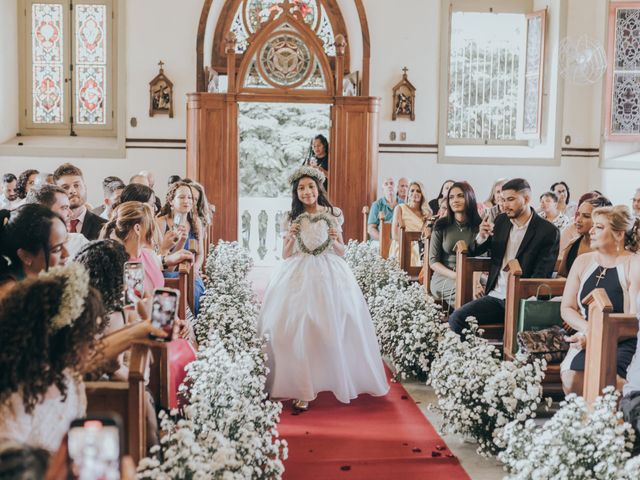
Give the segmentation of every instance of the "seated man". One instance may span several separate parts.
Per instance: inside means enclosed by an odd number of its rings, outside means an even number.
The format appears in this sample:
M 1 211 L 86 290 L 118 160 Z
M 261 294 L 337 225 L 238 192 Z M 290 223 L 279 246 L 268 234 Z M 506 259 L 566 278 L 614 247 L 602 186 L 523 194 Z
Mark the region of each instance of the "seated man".
M 86 185 L 81 170 L 70 163 L 65 163 L 57 168 L 53 174 L 56 184 L 64 189 L 69 198 L 71 211 L 71 218 L 68 229 L 70 233 L 81 233 L 89 240 L 96 240 L 106 220 L 90 212 L 86 207 L 87 195 Z
M 517 259 L 521 266 L 524 278 L 550 278 L 553 272 L 559 249 L 559 230 L 549 222 L 541 218 L 530 206 L 531 190 L 527 180 L 516 178 L 505 183 L 502 190 L 503 200 L 503 213 L 496 217 L 495 225 L 487 221 L 483 221 L 475 241 L 470 247 L 471 254 L 478 255 L 490 250 L 491 264 L 484 296 L 470 302 L 455 310 L 449 317 L 449 324 L 452 330 L 459 334 L 468 326 L 466 319 L 471 316 L 476 318 L 479 325 L 501 322 L 504 318 L 507 281 L 507 273 L 502 270 L 510 260 Z
M 46 183 L 38 188 L 33 188 L 27 195 L 25 204 L 33 203 L 39 204 L 49 209 L 58 214 L 63 218 L 68 230 L 70 226 L 71 215 L 70 202 L 65 190 L 56 185 Z M 86 244 L 89 242 L 82 233 L 68 233 L 68 239 L 66 246 L 70 258 L 74 258 L 76 253 Z
M 113 176 L 106 176 L 102 182 L 104 203 L 98 207 L 93 209 L 92 213 L 108 220 L 113 205 L 124 188 L 124 182 L 119 177 Z
M 383 192 L 384 196 L 375 201 L 371 207 L 368 218 L 368 230 L 369 235 L 372 240 L 379 240 L 380 238 L 379 214 L 384 212 L 384 223 L 391 223 L 393 218 L 393 212 L 398 203 L 405 203 L 401 201 L 398 201 L 394 186 L 394 181 L 392 177 L 388 177 L 383 180 Z

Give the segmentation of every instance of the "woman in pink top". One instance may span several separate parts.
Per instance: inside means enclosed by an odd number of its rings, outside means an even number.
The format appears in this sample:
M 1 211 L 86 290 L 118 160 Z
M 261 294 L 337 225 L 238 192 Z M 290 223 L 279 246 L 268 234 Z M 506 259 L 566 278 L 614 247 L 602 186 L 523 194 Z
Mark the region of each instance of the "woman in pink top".
M 151 247 L 157 243 L 157 234 L 153 214 L 149 205 L 139 202 L 123 202 L 113 213 L 110 220 L 103 228 L 103 237 L 116 239 L 123 243 L 131 261 L 141 262 L 144 267 L 144 285 L 145 293 L 151 293 L 156 288 L 164 287 L 164 279 L 162 273 L 161 262 L 159 258 L 153 251 L 145 247 Z

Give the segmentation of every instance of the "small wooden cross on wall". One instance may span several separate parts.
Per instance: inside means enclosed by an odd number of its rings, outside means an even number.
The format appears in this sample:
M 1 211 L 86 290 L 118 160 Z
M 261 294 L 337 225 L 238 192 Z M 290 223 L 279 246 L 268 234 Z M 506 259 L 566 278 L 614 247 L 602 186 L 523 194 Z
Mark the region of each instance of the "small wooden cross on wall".
M 160 68 L 160 73 L 164 72 L 163 71 L 163 67 L 164 63 L 161 59 L 158 63 L 158 64 Z

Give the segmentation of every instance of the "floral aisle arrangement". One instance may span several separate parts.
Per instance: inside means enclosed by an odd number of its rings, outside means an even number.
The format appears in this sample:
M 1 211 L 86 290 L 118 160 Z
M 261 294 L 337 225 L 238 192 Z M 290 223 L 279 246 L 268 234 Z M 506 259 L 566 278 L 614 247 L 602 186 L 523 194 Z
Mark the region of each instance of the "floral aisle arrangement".
M 501 447 L 495 441 L 500 431 L 510 422 L 515 420 L 522 422 L 534 416 L 542 398 L 542 382 L 547 364 L 542 360 L 530 360 L 525 356 L 517 356 L 514 361 L 502 361 L 496 348 L 479 336 L 480 331 L 475 320 L 470 317 L 470 328 L 466 333 L 466 341 L 461 341 L 459 336 L 451 331 L 445 333 L 438 347 L 438 353 L 432 363 L 429 380 L 438 398 L 438 407 L 444 418 L 445 431 L 472 437 L 479 443 L 478 453 L 485 456 L 497 454 Z
M 438 344 L 448 327 L 442 323 L 443 313 L 440 307 L 434 303 L 431 297 L 426 296 L 422 285 L 414 283 L 404 288 L 400 288 L 394 284 L 389 284 L 378 290 L 375 296 L 370 297 L 369 306 L 383 355 L 389 359 L 396 375 L 403 379 L 408 376 L 425 380 L 431 364 L 438 350 Z
M 382 258 L 375 247 L 367 243 L 361 243 L 352 240 L 348 242 L 344 257 L 354 274 L 367 302 L 370 302 L 372 297 L 375 297 L 380 289 L 390 285 L 396 286 L 399 289 L 405 288 L 409 283 L 407 274 L 400 269 L 396 261 Z
M 617 411 L 618 396 L 612 387 L 608 387 L 596 401 L 591 412 L 583 398 L 572 395 L 567 396 L 560 409 L 552 418 L 541 427 L 536 426 L 533 421 L 509 423 L 501 434 L 499 441 L 505 449 L 497 457 L 503 462 L 511 480 L 538 479 L 562 479 L 569 478 L 573 480 L 600 479 L 614 479 L 623 480 L 640 478 L 640 456 L 630 460 L 634 434 L 630 425 L 621 422 L 622 414 Z
M 176 412 L 161 415 L 161 427 L 163 434 L 160 447 L 155 447 L 155 457 L 143 459 L 138 466 L 138 478 L 163 480 L 176 479 L 280 479 L 284 470 L 282 460 L 287 457 L 286 441 L 278 439 L 277 425 L 282 407 L 280 403 L 268 401 L 264 386 L 266 379 L 261 350 L 257 347 L 231 355 L 215 332 L 200 349 L 196 360 L 189 365 L 186 382 L 189 386 L 189 404 L 179 417 Z M 263 374 L 255 375 L 261 369 Z
M 204 342 L 214 330 L 231 353 L 244 350 L 251 346 L 256 346 L 258 341 L 256 325 L 259 308 L 251 285 L 247 278 L 253 262 L 247 250 L 243 248 L 236 242 L 221 242 L 216 247 L 212 249 L 206 263 L 206 270 L 208 278 L 207 288 L 201 299 L 201 309 L 195 325 L 196 338 L 200 342 Z
M 140 461 L 138 478 L 166 480 L 173 479 L 280 479 L 284 470 L 282 461 L 287 457 L 287 443 L 278 438 L 277 426 L 282 405 L 268 400 L 265 387 L 267 370 L 261 341 L 258 337 L 256 326 L 258 308 L 247 276 L 252 264 L 250 255 L 236 243 L 220 242 L 211 252 L 207 260 L 208 282 L 196 328 L 200 345 L 196 360 L 188 366 L 184 384 L 180 386 L 181 393 L 188 399 L 188 404 L 183 410 L 161 415 L 162 440 L 153 457 Z

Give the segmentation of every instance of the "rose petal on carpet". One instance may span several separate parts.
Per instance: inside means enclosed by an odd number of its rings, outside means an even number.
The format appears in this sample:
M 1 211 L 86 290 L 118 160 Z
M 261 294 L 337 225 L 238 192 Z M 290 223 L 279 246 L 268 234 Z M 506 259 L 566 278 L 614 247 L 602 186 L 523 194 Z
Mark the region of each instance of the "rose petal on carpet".
M 291 401 L 284 402 L 279 428 L 280 436 L 289 443 L 289 457 L 285 462 L 284 480 L 333 480 L 337 479 L 360 480 L 411 480 L 416 479 L 445 480 L 470 479 L 461 465 L 400 383 L 391 383 L 390 392 L 384 397 L 360 396 L 349 404 L 341 404 L 331 393 L 325 392 L 312 402 L 308 411 L 297 414 L 292 413 Z

